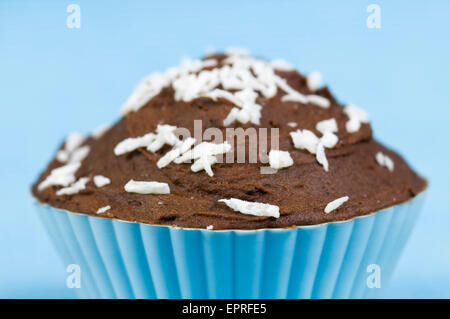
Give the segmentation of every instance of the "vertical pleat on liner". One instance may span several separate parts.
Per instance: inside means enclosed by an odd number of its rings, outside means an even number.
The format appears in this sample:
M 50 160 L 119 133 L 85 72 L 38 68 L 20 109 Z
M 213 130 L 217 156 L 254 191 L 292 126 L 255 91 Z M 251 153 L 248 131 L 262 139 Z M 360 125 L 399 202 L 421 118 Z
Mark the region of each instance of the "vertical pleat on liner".
M 416 221 L 425 195 L 421 194 L 409 201 L 380 211 L 374 214 L 342 222 L 282 229 L 213 231 L 141 224 L 68 212 L 37 203 L 40 217 L 65 265 L 78 264 L 81 270 L 81 288 L 77 289 L 81 298 L 353 298 L 376 297 L 387 284 Z M 380 269 L 381 289 L 368 287 L 368 278 L 371 274 L 370 265 L 376 265 Z

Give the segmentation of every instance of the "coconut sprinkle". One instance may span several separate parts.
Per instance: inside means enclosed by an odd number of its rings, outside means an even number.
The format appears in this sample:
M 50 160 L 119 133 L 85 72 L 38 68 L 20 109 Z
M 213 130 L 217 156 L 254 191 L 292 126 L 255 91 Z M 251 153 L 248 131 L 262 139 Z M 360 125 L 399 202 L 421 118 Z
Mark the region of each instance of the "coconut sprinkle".
M 245 214 L 250 215 L 259 216 L 272 217 L 279 218 L 280 214 L 279 213 L 279 207 L 275 205 L 265 204 L 266 203 L 252 202 L 238 199 L 234 198 L 228 199 L 220 199 L 219 202 L 222 202 L 235 211 Z
M 334 200 L 326 205 L 324 212 L 327 214 L 340 207 L 343 203 L 347 202 L 349 198 L 348 196 L 345 196 Z
M 87 177 L 83 177 L 68 187 L 63 188 L 57 191 L 56 194 L 57 195 L 59 196 L 64 195 L 73 195 L 78 193 L 86 188 L 86 184 L 88 183 L 90 179 Z
M 153 181 L 138 181 L 130 180 L 125 186 L 124 188 L 126 192 L 132 193 L 143 194 L 170 194 L 170 189 L 168 184 L 166 183 L 157 182 Z
M 321 81 L 322 77 L 321 73 L 317 71 L 312 71 L 307 77 L 307 85 L 310 91 L 314 92 L 318 90 L 319 89 L 321 85 Z
M 62 163 L 66 163 L 81 162 L 88 154 L 90 150 L 89 146 L 79 147 L 82 145 L 86 138 L 82 133 L 76 132 L 72 132 L 67 138 L 64 144 L 64 148 L 58 151 L 56 155 L 57 160 Z
M 337 121 L 333 118 L 330 119 L 321 121 L 316 124 L 316 129 L 323 134 L 325 134 L 325 132 L 329 132 L 334 133 L 338 132 L 338 128 Z
M 100 139 L 111 127 L 111 125 L 107 124 L 103 124 L 99 126 L 93 131 L 92 136 L 96 139 Z
M 316 155 L 316 159 L 318 163 L 322 165 L 325 171 L 328 172 L 329 166 L 327 158 L 325 152 L 325 148 L 322 142 L 320 142 L 317 144 Z
M 68 162 L 71 163 L 78 162 L 82 162 L 88 155 L 90 151 L 90 147 L 86 145 L 86 146 L 81 147 L 76 149 L 69 155 L 69 159 Z
M 243 50 L 230 50 L 221 67 L 206 69 L 217 65 L 217 61 L 213 59 L 199 60 L 184 59 L 179 67 L 171 68 L 164 73 L 156 73 L 149 76 L 140 83 L 122 108 L 122 115 L 138 110 L 152 98 L 161 92 L 163 88 L 170 86 L 174 89 L 174 100 L 188 102 L 201 97 L 208 97 L 214 100 L 224 99 L 236 105 L 224 120 L 224 125 L 228 126 L 237 121 L 244 124 L 250 122 L 259 126 L 262 106 L 256 102 L 259 94 L 266 98 L 274 98 L 279 88 L 287 94 L 282 97 L 282 101 L 299 102 L 305 104 L 310 103 L 326 109 L 330 106 L 330 100 L 318 95 L 304 95 L 290 87 L 286 80 L 276 74 L 275 70 L 289 71 L 293 69 L 285 60 L 276 60 L 269 62 L 251 57 Z
M 194 162 L 191 167 L 192 172 L 197 172 L 202 170 L 206 171 L 208 175 L 212 177 L 214 175 L 212 171 L 211 166 L 219 161 L 215 155 L 219 155 L 224 154 L 231 150 L 231 146 L 227 141 L 221 144 L 217 144 L 209 142 L 202 142 L 194 147 L 192 150 L 189 150 L 174 160 L 174 163 L 179 164 L 185 163 L 194 160 Z
M 124 140 L 117 145 L 114 150 L 114 154 L 117 156 L 125 154 L 133 151 L 139 148 L 143 147 L 147 147 L 150 143 L 154 141 L 155 137 L 155 134 L 151 133 L 149 133 L 141 137 L 132 138 L 128 138 Z
M 102 207 L 97 210 L 96 214 L 102 214 L 110 210 L 111 208 L 111 206 L 107 205 L 109 206 L 106 206 Z
M 290 132 L 291 137 L 295 148 L 300 149 L 304 149 L 311 153 L 316 155 L 316 159 L 318 163 L 322 165 L 325 171 L 328 171 L 329 167 L 325 152 L 325 148 L 332 148 L 338 143 L 338 138 L 335 134 L 330 131 L 326 130 L 321 138 L 317 137 L 312 131 L 305 129 L 303 130 L 299 129 L 294 132 Z
M 196 140 L 191 137 L 187 137 L 184 141 L 180 142 L 178 142 L 172 150 L 167 152 L 164 156 L 159 159 L 157 163 L 158 168 L 162 168 L 167 166 L 168 165 L 178 157 L 186 152 L 195 144 Z
M 281 100 L 283 102 L 296 102 L 304 104 L 307 104 L 308 102 L 307 98 L 302 94 L 298 92 L 294 91 L 296 92 L 287 93 L 289 94 L 283 96 Z
M 192 149 L 196 141 L 193 137 L 189 137 L 184 140 L 180 140 L 175 134 L 176 126 L 166 125 L 158 125 L 156 133 L 149 133 L 141 137 L 132 138 L 128 138 L 121 142 L 115 147 L 114 152 L 117 156 L 133 151 L 139 148 L 144 147 L 151 152 L 155 152 L 162 148 L 166 144 L 174 147 L 160 158 L 157 163 L 158 168 L 163 168 L 171 163 L 180 164 L 194 161 L 191 167 L 192 172 L 198 172 L 204 169 L 209 176 L 213 176 L 212 165 L 218 162 L 216 155 L 224 154 L 231 150 L 231 145 L 227 142 L 218 144 L 207 142 L 203 142 L 197 145 Z
M 369 117 L 367 113 L 362 109 L 352 104 L 348 104 L 348 105 L 344 107 L 344 112 L 349 118 L 349 119 L 346 123 L 346 128 L 347 132 L 352 133 L 357 132 L 360 128 L 362 123 L 369 123 Z
M 269 163 L 271 168 L 276 169 L 280 169 L 288 167 L 293 165 L 293 160 L 288 151 L 272 150 L 269 153 Z
M 67 188 L 59 190 L 56 194 L 65 194 L 70 195 L 71 192 L 78 192 L 77 189 L 84 184 L 85 179 L 79 179 L 81 180 L 69 187 L 73 183 L 76 181 L 75 174 L 80 167 L 82 162 L 88 155 L 90 151 L 90 146 L 81 146 L 85 140 L 85 136 L 77 132 L 69 134 L 64 144 L 64 148 L 57 152 L 56 158 L 59 162 L 68 164 L 53 169 L 44 181 L 39 184 L 38 189 L 40 191 L 50 186 L 62 186 Z
M 72 132 L 67 138 L 65 144 L 65 150 L 69 153 L 73 152 L 76 149 L 85 141 L 85 137 L 82 133 L 76 132 Z
M 81 163 L 71 163 L 66 165 L 65 165 L 52 170 L 48 177 L 44 181 L 39 184 L 38 189 L 40 191 L 50 186 L 68 186 L 76 180 L 74 175 L 81 165 Z
M 334 134 L 332 132 L 326 131 L 320 139 L 320 143 L 323 144 L 324 147 L 328 148 L 332 148 L 336 145 L 338 141 L 338 137 Z
M 122 108 L 120 113 L 124 116 L 129 113 L 135 111 L 139 110 L 142 106 L 154 97 L 160 93 L 163 88 L 169 85 L 168 77 L 160 73 L 153 73 L 145 78 L 135 89 L 131 95 L 124 104 Z
M 96 187 L 101 188 L 105 186 L 110 184 L 111 182 L 112 181 L 108 178 L 102 175 L 97 175 L 95 176 L 94 176 L 93 180 Z
M 392 159 L 388 156 L 381 152 L 378 152 L 376 155 L 376 160 L 379 165 L 385 167 L 391 172 L 395 171 L 394 170 L 394 163 Z
M 59 150 L 56 154 L 56 158 L 59 162 L 64 163 L 66 163 L 69 159 L 69 154 L 64 150 Z
M 214 226 L 212 225 L 210 225 L 206 227 L 206 230 L 213 230 Z
M 281 71 L 291 71 L 294 69 L 292 65 L 287 62 L 286 60 L 282 59 L 275 59 L 270 62 L 270 65 L 274 68 Z
M 147 150 L 148 150 L 154 153 L 159 150 L 165 145 L 167 144 L 171 146 L 173 146 L 179 141 L 177 137 L 174 133 L 175 129 L 176 131 L 176 126 L 168 125 L 158 125 L 156 131 L 156 135 L 154 136 L 154 140 L 147 146 Z
M 147 182 L 131 180 L 125 185 L 125 189 L 128 193 L 145 194 L 170 194 L 170 191 L 169 184 L 165 183 L 155 182 Z
M 292 128 L 295 128 L 299 125 L 295 122 L 288 122 L 287 125 Z
M 161 149 L 166 144 L 173 146 L 180 141 L 174 133 L 176 126 L 166 125 L 157 125 L 156 133 L 149 133 L 143 136 L 134 138 L 128 138 L 119 143 L 115 148 L 114 152 L 116 156 L 122 155 L 133 151 L 139 148 L 145 147 L 148 151 L 155 152 Z
M 300 149 L 305 149 L 309 152 L 313 154 L 315 154 L 317 150 L 317 144 L 319 143 L 319 139 L 312 131 L 305 129 L 304 130 L 298 129 L 298 130 L 294 132 L 290 132 L 290 135 L 292 139 L 295 148 Z
M 315 105 L 325 109 L 329 108 L 331 104 L 329 100 L 321 96 L 317 95 L 308 95 L 307 98 L 307 102 Z
M 205 170 L 207 174 L 208 174 L 211 178 L 214 174 L 211 167 L 213 164 L 217 163 L 217 158 L 214 156 L 207 155 L 203 155 L 197 159 L 191 166 L 191 170 L 194 172 L 198 172 L 202 170 Z

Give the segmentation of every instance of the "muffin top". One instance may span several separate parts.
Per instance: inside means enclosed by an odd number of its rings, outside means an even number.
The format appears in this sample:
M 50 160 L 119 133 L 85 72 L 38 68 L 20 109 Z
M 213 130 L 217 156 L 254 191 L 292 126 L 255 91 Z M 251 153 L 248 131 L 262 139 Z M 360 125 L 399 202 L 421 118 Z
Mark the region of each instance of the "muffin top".
M 163 73 L 154 73 L 143 80 L 125 103 L 121 112 L 123 116 L 115 125 L 99 128 L 89 138 L 79 133 L 70 134 L 33 187 L 33 194 L 40 202 L 68 211 L 143 223 L 207 229 L 250 229 L 290 227 L 346 220 L 371 213 L 407 201 L 426 188 L 426 181 L 416 174 L 399 155 L 373 140 L 368 114 L 353 104 L 340 105 L 327 88 L 320 86 L 320 73 L 314 72 L 305 78 L 283 60 L 265 61 L 236 50 L 225 53 L 212 55 L 200 60 L 184 60 L 179 67 L 169 69 Z

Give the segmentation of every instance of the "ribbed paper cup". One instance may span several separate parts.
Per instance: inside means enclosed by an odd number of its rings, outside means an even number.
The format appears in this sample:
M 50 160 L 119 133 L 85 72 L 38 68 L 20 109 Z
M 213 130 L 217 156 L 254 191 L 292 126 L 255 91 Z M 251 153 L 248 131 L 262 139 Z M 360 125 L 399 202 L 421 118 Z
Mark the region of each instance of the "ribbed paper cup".
M 63 211 L 37 202 L 38 214 L 66 265 L 75 264 L 81 267 L 81 288 L 77 289 L 83 298 L 355 298 L 376 297 L 387 284 L 418 216 L 424 197 L 423 192 L 407 202 L 374 213 L 347 221 L 283 229 L 239 230 L 214 231 L 142 224 Z M 375 283 L 375 287 L 369 283 L 375 270 L 381 282 Z

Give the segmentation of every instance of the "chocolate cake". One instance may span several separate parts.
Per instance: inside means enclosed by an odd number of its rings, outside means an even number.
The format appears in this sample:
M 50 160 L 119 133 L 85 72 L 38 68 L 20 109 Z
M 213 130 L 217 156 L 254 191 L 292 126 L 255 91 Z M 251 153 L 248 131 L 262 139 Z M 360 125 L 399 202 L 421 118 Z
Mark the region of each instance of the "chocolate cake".
M 61 146 L 55 157 L 31 189 L 36 199 L 45 204 L 72 212 L 149 224 L 168 225 L 191 228 L 236 229 L 280 228 L 348 220 L 358 216 L 366 215 L 409 200 L 426 188 L 426 181 L 415 173 L 399 155 L 377 142 L 373 137 L 367 113 L 352 104 L 340 105 L 326 87 L 320 87 L 318 72 L 305 78 L 282 60 L 269 61 L 254 58 L 240 52 L 207 56 L 202 60 L 185 60 L 179 67 L 151 75 L 140 84 L 122 109 L 122 118 L 112 126 L 99 130 L 89 138 L 77 133 L 71 134 Z M 241 132 L 257 132 L 257 143 L 248 136 L 243 141 L 230 134 L 230 128 L 242 128 Z M 200 125 L 203 136 L 195 133 Z M 257 161 L 251 160 L 252 154 L 257 154 Z M 205 134 L 210 127 L 213 134 Z

